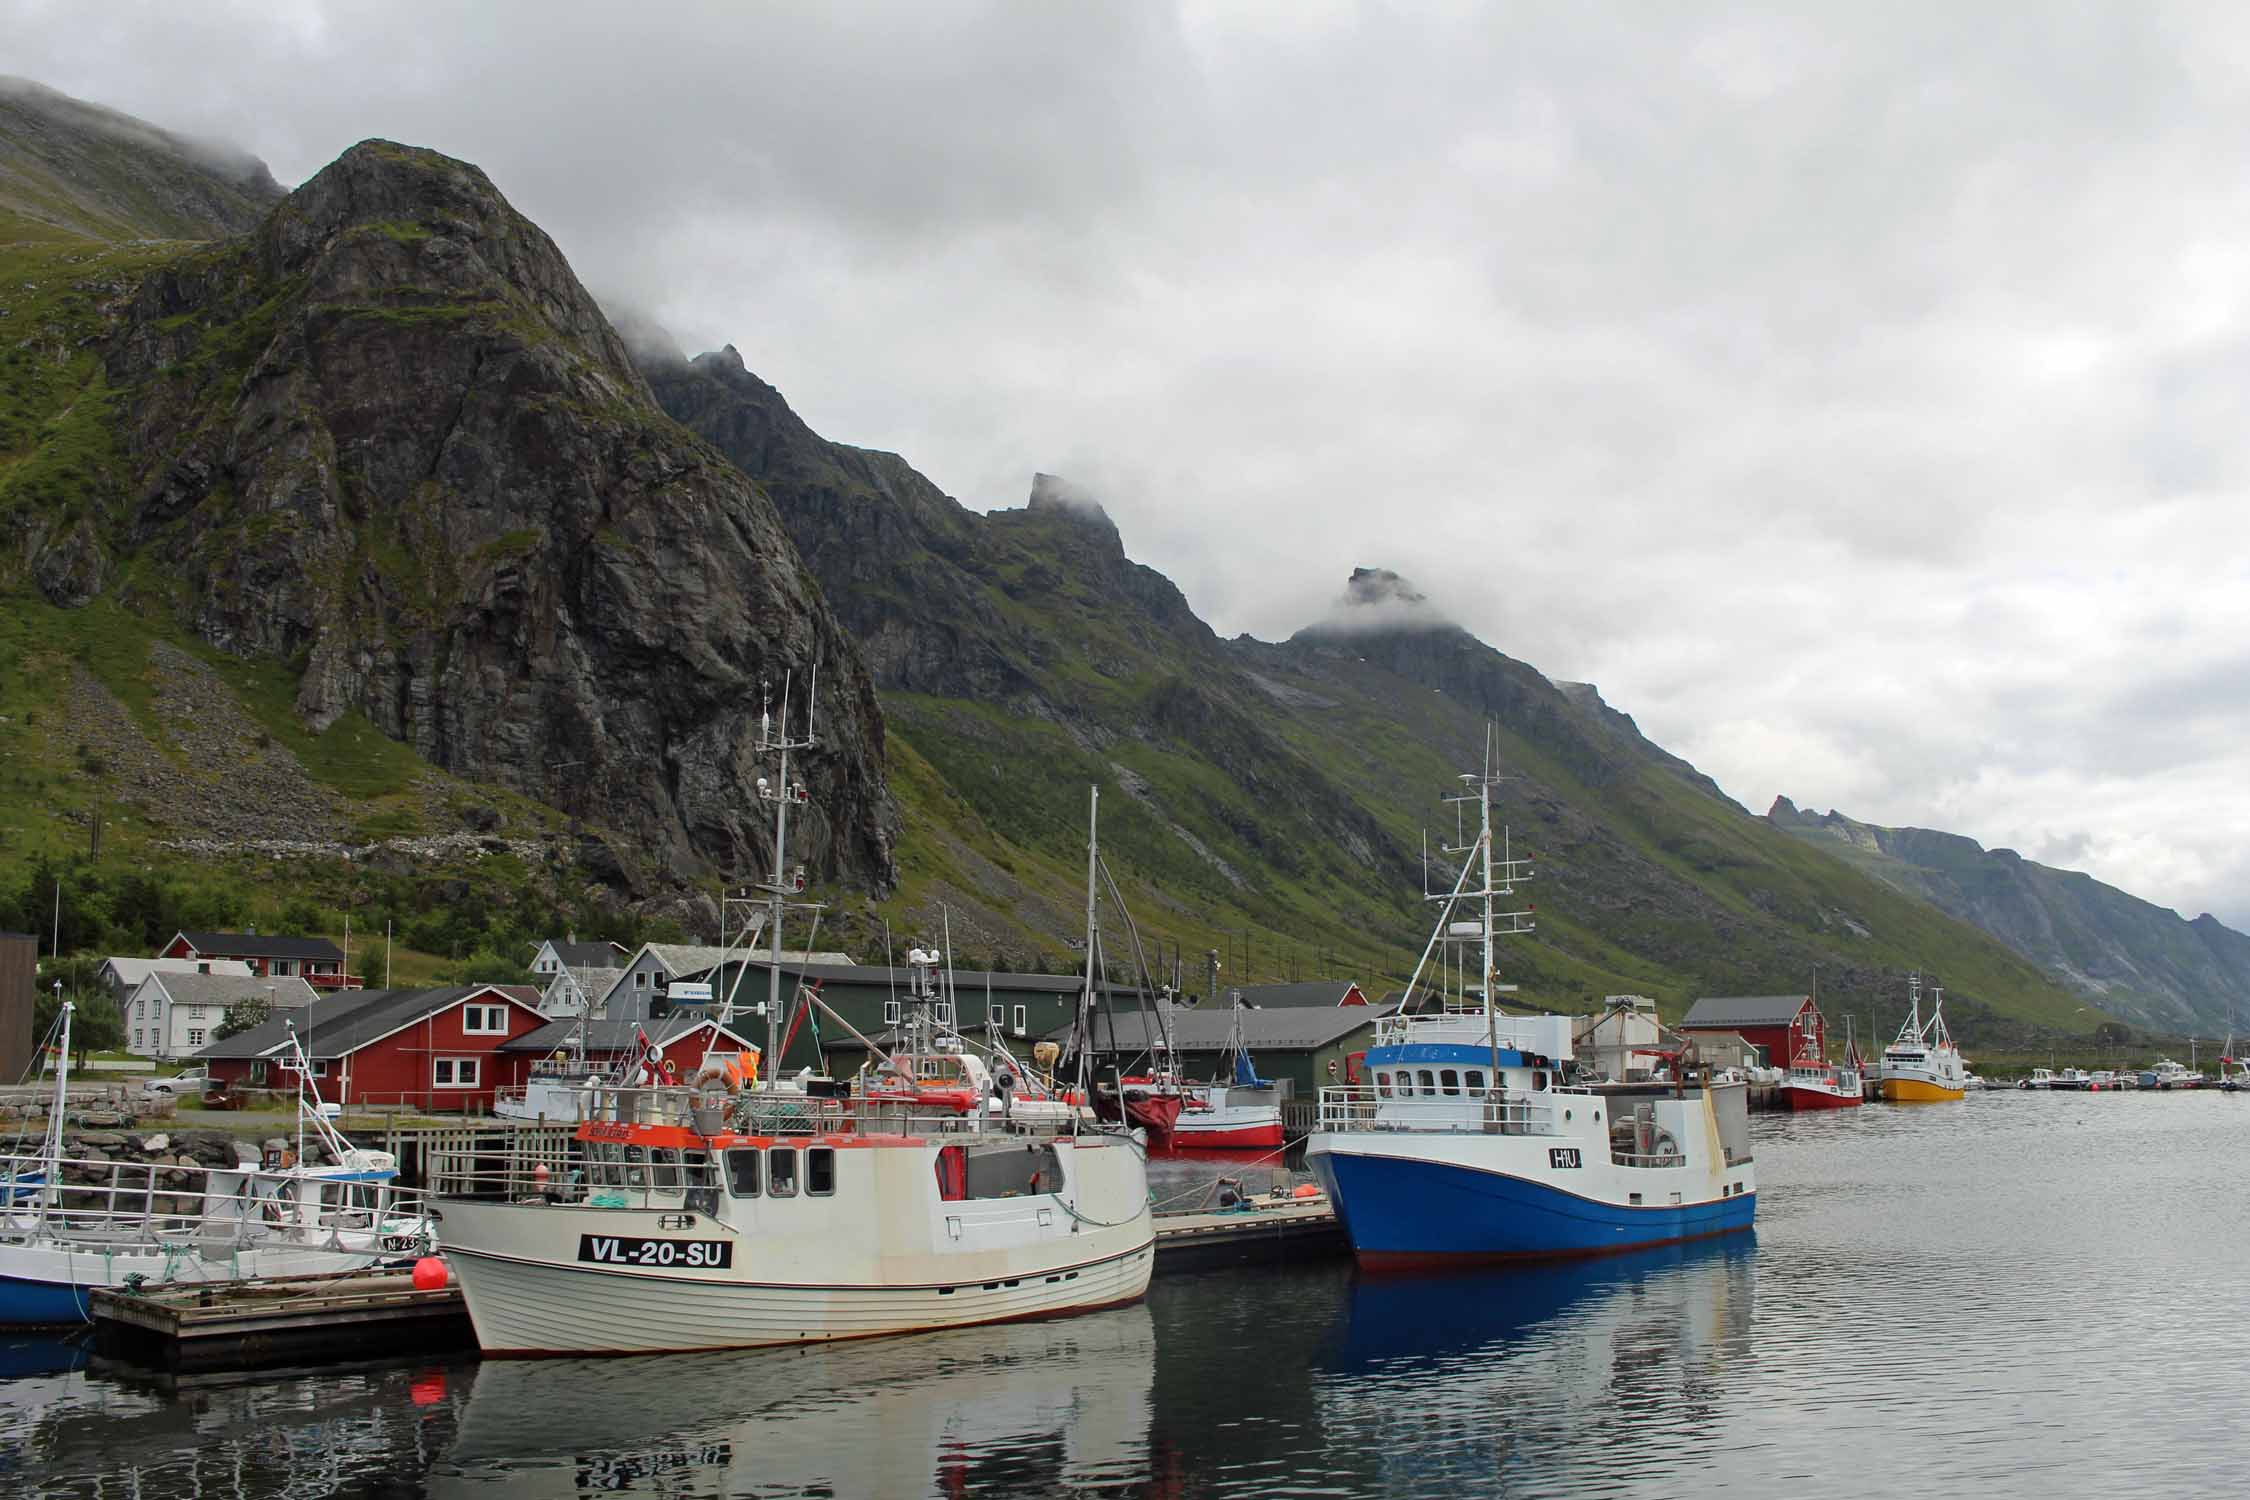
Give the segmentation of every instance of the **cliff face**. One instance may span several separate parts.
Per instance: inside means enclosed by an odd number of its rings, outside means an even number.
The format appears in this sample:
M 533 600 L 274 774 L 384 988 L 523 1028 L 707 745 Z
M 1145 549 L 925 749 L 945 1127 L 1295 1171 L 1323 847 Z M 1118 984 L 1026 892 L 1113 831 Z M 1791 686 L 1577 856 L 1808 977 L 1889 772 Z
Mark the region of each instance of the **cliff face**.
M 1801 811 L 1784 796 L 1766 814 L 1772 825 L 1817 846 L 1839 853 L 1866 871 L 1979 928 L 2045 969 L 2073 992 L 2122 1017 L 2164 1028 L 2226 1030 L 2236 1024 L 2241 995 L 2250 994 L 2250 939 L 2204 914 L 2193 921 L 2085 875 L 2041 865 L 2005 848 L 1987 850 L 1969 838 L 1939 831 L 1869 825 L 1832 810 L 1824 815 Z
M 186 139 L 114 111 L 66 96 L 29 80 L 0 75 L 0 223 L 6 239 L 216 238 L 248 230 L 283 193 L 262 162 L 236 149 Z
M 371 140 L 347 152 L 238 239 L 181 256 L 151 272 L 116 315 L 103 366 L 119 450 L 117 488 L 104 513 L 52 533 L 34 570 L 56 602 L 78 602 L 109 579 L 163 600 L 202 637 L 232 652 L 269 654 L 301 666 L 299 714 L 315 728 L 354 708 L 439 767 L 523 791 L 629 835 L 643 854 L 678 872 L 762 866 L 767 839 L 750 750 L 764 695 L 794 675 L 797 713 L 816 665 L 825 751 L 804 766 L 816 803 L 795 850 L 817 871 L 880 887 L 891 879 L 895 821 L 882 774 L 884 727 L 870 678 L 764 497 L 739 471 L 663 417 L 620 340 L 546 235 L 513 211 L 480 170 L 434 153 Z

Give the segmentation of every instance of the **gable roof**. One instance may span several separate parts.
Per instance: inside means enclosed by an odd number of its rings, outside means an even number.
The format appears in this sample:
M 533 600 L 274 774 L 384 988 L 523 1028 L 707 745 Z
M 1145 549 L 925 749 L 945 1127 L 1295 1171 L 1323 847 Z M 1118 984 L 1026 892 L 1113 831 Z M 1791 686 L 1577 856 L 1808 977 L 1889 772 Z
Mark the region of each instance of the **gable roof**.
M 101 969 L 114 973 L 119 983 L 126 988 L 136 987 L 152 973 L 186 974 L 204 972 L 198 965 L 209 965 L 208 972 L 219 974 L 248 975 L 252 972 L 246 963 L 232 959 L 180 959 L 113 956 L 105 959 Z
M 286 1047 L 291 1021 L 309 1058 L 317 1060 L 336 1060 L 471 998 L 487 995 L 509 1001 L 536 1015 L 537 990 L 527 986 L 491 984 L 414 990 L 360 990 L 319 996 L 310 1004 L 204 1048 L 195 1056 L 208 1059 L 257 1058 L 271 1056 Z
M 645 1030 L 654 1044 L 662 1047 L 709 1025 L 718 1035 L 746 1048 L 752 1044 L 745 1038 L 707 1018 L 689 1014 L 676 1014 L 650 1022 L 627 1020 L 593 1020 L 584 1023 L 584 1050 L 590 1054 L 623 1054 L 633 1046 L 637 1032 Z M 582 1023 L 575 1018 L 564 1018 L 501 1044 L 501 1052 L 543 1054 L 571 1050 L 573 1037 Z
M 191 971 L 187 973 L 160 971 L 148 977 L 176 1004 L 228 1007 L 243 1000 L 270 1000 L 275 1010 L 297 1011 L 310 1004 L 318 993 L 300 977 L 288 976 L 269 978 L 252 974 L 208 974 Z
M 184 939 L 198 954 L 271 958 L 331 960 L 340 963 L 344 956 L 341 949 L 327 939 L 183 930 L 175 934 L 174 942 Z
M 1241 1012 L 1245 1045 L 1255 1054 L 1262 1049 L 1305 1051 L 1332 1044 L 1388 1014 L 1383 1008 L 1371 1006 L 1291 1006 Z M 1227 1049 L 1235 1022 L 1231 1008 L 1173 1009 L 1169 1020 L 1174 1050 L 1185 1053 L 1217 1053 Z M 1144 1010 L 1127 1010 L 1111 1018 L 1096 1017 L 1093 1029 L 1095 1045 L 1105 1052 L 1146 1050 L 1157 1031 L 1154 1015 Z M 1047 1033 L 1050 1040 L 1066 1041 L 1071 1029 L 1066 1026 Z
M 1787 1026 L 1805 1006 L 1809 996 L 1793 995 L 1732 997 L 1709 997 L 1698 999 L 1676 1029 L 1734 1030 L 1743 1027 Z
M 1325 980 L 1238 987 L 1236 991 L 1246 1006 L 1265 1008 L 1301 1006 L 1340 1006 L 1357 986 L 1351 980 Z
M 615 969 L 623 967 L 629 954 L 622 946 L 606 940 L 579 942 L 549 939 L 541 946 L 552 951 L 560 963 L 570 968 Z
M 622 980 L 627 971 L 620 967 L 593 967 L 566 965 L 562 970 L 550 976 L 542 995 L 542 1005 L 555 1003 L 557 993 L 567 981 L 582 995 L 587 1009 L 600 1009 L 609 994 Z

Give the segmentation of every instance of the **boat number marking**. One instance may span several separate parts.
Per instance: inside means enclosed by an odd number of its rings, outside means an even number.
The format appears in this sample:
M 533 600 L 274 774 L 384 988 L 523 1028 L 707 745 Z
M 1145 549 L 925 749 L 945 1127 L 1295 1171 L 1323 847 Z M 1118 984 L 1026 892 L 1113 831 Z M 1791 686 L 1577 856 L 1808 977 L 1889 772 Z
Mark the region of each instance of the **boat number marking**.
M 655 1239 L 581 1234 L 577 1258 L 581 1262 L 608 1265 L 726 1269 L 731 1267 L 731 1241 Z
M 1576 1169 L 1582 1166 L 1579 1148 L 1550 1148 L 1551 1169 Z

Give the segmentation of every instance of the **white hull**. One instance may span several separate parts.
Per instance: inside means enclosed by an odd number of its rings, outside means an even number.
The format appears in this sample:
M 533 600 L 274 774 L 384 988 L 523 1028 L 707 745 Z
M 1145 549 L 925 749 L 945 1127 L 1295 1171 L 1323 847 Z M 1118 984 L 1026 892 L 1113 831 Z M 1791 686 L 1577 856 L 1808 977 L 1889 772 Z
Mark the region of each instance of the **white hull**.
M 837 1187 L 827 1196 L 726 1198 L 717 1216 L 660 1200 L 615 1207 L 449 1198 L 440 1204 L 441 1231 L 481 1346 L 489 1353 L 645 1353 L 807 1343 L 1066 1314 L 1135 1300 L 1144 1294 L 1153 1265 L 1153 1230 L 1141 1153 L 1116 1137 L 1054 1143 L 1066 1176 L 1060 1190 L 957 1199 L 939 1197 L 938 1153 L 949 1146 L 1015 1153 L 1028 1149 L 1020 1137 L 958 1137 L 854 1143 L 847 1137 L 813 1137 L 805 1146 L 835 1151 Z M 655 1243 L 671 1265 L 588 1263 L 595 1243 Z M 689 1245 L 728 1248 L 726 1267 L 689 1265 Z

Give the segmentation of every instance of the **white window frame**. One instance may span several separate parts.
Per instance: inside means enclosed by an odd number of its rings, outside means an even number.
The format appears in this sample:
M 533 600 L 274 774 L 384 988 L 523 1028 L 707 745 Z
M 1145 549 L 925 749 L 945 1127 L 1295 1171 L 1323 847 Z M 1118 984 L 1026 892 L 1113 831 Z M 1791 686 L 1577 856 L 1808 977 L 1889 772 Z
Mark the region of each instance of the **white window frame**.
M 305 1077 L 318 1079 L 327 1076 L 327 1066 L 325 1060 L 308 1060 L 308 1067 L 302 1071 Z M 296 1071 L 293 1063 L 284 1063 L 284 1067 L 292 1071 Z
M 1019 1003 L 1013 1007 L 1013 1030 L 1018 1037 L 1026 1035 L 1028 1030 L 1028 1005 Z
M 1007 1006 L 1003 1003 L 990 1003 L 987 1008 L 987 1016 L 988 1024 L 995 1027 L 1000 1027 L 1006 1025 L 1007 1015 Z
M 439 1057 L 433 1059 L 432 1088 L 475 1089 L 481 1086 L 481 1057 Z
M 884 1004 L 883 1016 L 884 1024 L 894 1026 L 900 1024 L 902 1020 L 902 1002 L 894 1000 L 886 1000 Z
M 646 970 L 637 970 L 634 976 L 634 986 L 636 990 L 645 991 L 650 987 L 651 974 Z
M 190 1005 L 189 1012 L 189 1021 L 201 1021 L 205 1019 L 205 1007 L 200 1004 Z
M 508 1028 L 506 1011 L 508 1006 L 473 1003 L 464 1005 L 462 1029 L 465 1035 L 506 1035 Z M 496 1021 L 498 1024 L 481 1024 L 487 1020 Z
M 269 977 L 293 977 L 297 974 L 296 961 L 285 959 L 275 959 L 270 962 L 269 969 Z
M 186 1034 L 186 1045 L 191 1048 L 200 1048 L 205 1045 L 205 1030 L 201 1028 L 190 1028 Z

